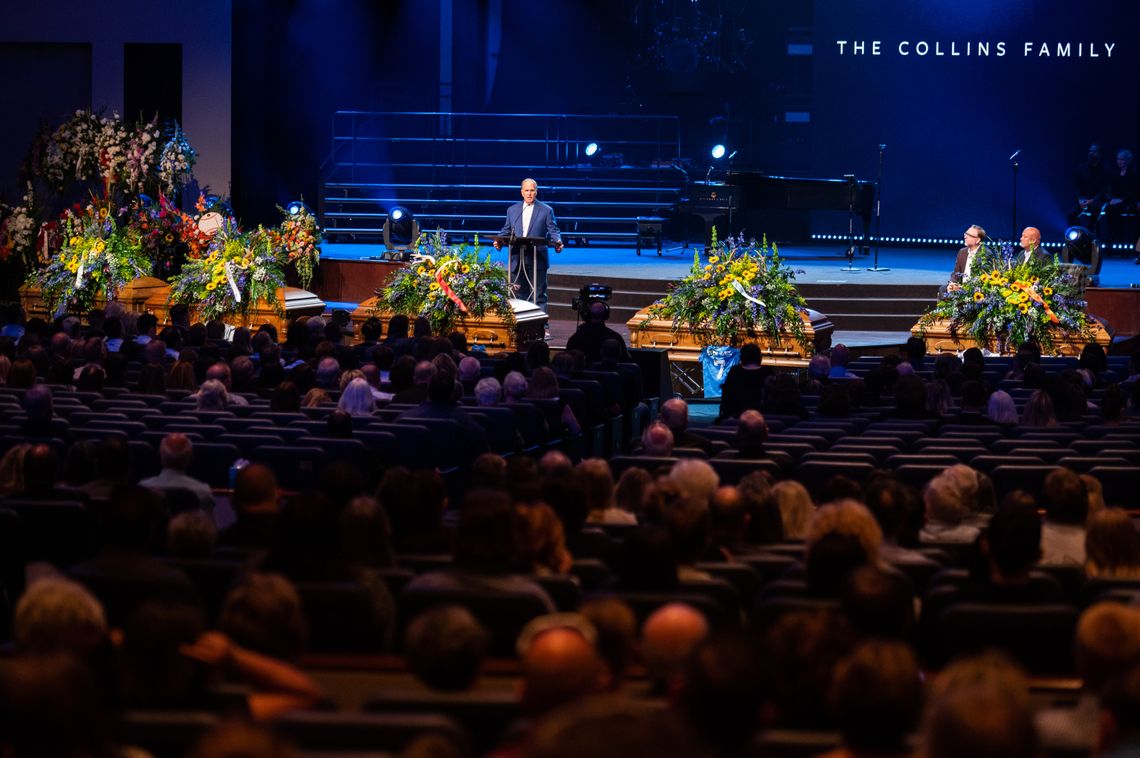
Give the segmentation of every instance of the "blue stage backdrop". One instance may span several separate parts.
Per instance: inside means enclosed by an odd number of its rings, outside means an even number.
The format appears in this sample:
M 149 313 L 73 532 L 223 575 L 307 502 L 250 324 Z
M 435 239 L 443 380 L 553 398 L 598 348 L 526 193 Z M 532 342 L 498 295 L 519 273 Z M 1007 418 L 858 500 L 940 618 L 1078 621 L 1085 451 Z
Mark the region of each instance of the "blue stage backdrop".
M 1020 149 L 1017 224 L 1040 226 L 1047 240 L 1059 241 L 1070 206 L 1075 202 L 1074 176 L 1090 142 L 1100 142 L 1111 165 L 1119 148 L 1137 149 L 1140 46 L 1133 24 L 1136 0 L 1100 0 L 1082 4 L 1065 0 L 816 0 L 812 121 L 813 173 L 834 178 L 849 173 L 872 181 L 877 173 L 878 145 L 885 142 L 883 236 L 957 236 L 969 223 L 981 224 L 993 237 L 1010 238 L 1013 221 L 1011 154 Z M 822 232 L 844 232 L 847 225 L 829 217 Z

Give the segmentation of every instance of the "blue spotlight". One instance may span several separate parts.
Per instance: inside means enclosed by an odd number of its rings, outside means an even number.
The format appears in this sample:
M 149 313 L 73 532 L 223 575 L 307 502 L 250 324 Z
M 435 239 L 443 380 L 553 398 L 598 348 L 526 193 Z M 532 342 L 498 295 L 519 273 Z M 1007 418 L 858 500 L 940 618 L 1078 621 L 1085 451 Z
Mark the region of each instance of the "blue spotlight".
M 1067 229 L 1065 233 L 1066 239 L 1070 242 L 1074 242 L 1081 238 L 1084 235 L 1088 235 L 1089 233 L 1087 229 L 1077 226 L 1072 226 Z
M 405 216 L 409 214 L 408 210 L 402 206 L 397 205 L 391 208 L 388 213 L 390 219 L 394 222 L 400 222 Z
M 592 157 L 598 153 L 599 149 L 598 143 L 594 142 L 589 142 L 585 147 L 584 152 L 587 157 Z
M 289 216 L 294 216 L 298 215 L 303 211 L 308 209 L 303 202 L 299 200 L 293 200 L 286 207 L 286 211 Z
M 711 155 L 713 159 L 719 160 L 725 156 L 726 152 L 726 148 L 724 144 L 718 143 L 712 147 L 711 151 Z

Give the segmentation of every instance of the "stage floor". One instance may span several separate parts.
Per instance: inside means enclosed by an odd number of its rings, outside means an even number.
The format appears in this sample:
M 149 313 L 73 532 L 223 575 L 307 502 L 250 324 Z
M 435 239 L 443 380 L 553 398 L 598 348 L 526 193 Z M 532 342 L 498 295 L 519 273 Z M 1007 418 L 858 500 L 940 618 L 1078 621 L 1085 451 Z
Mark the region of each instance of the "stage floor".
M 878 265 L 887 271 L 868 271 L 874 264 L 874 254 L 856 256 L 849 271 L 842 243 L 827 244 L 789 245 L 779 247 L 780 256 L 796 270 L 796 281 L 803 284 L 846 285 L 942 285 L 952 269 L 957 249 L 933 249 L 880 247 Z M 550 273 L 594 278 L 603 282 L 607 279 L 677 280 L 687 274 L 693 262 L 694 248 L 675 243 L 665 246 L 661 257 L 653 250 L 643 248 L 641 257 L 631 247 L 584 246 L 564 248 L 563 253 L 550 255 Z M 887 350 L 903 343 L 911 335 L 904 331 L 858 331 L 837 329 L 832 340 L 855 348 Z M 1126 288 L 1140 281 L 1140 267 L 1129 258 L 1108 258 L 1102 265 L 1100 286 Z M 378 244 L 322 244 L 322 259 L 363 260 L 382 255 L 383 247 Z M 575 321 L 552 319 L 549 326 L 552 347 L 563 346 L 576 327 Z M 506 252 L 482 245 L 481 252 L 506 265 Z M 329 308 L 354 309 L 358 303 L 328 301 Z M 624 324 L 610 324 L 624 334 Z
M 837 284 L 943 284 L 952 270 L 957 249 L 880 248 L 878 264 L 889 271 L 868 271 L 874 264 L 874 254 L 857 256 L 853 262 L 854 271 L 848 271 L 842 243 L 827 245 L 788 245 L 779 247 L 780 256 L 797 271 L 796 280 L 802 283 Z M 658 280 L 676 280 L 687 274 L 693 260 L 694 249 L 673 242 L 659 257 L 654 250 L 643 249 L 640 258 L 634 248 L 597 246 L 567 247 L 559 254 L 550 254 L 551 274 Z M 1107 259 L 1102 266 L 1100 287 L 1128 287 L 1134 283 L 1140 284 L 1140 267 L 1129 257 Z M 322 258 L 359 260 L 381 255 L 384 247 L 377 244 L 326 244 L 322 245 Z M 488 245 L 480 247 L 483 253 L 492 253 L 493 259 L 506 264 L 506 253 Z

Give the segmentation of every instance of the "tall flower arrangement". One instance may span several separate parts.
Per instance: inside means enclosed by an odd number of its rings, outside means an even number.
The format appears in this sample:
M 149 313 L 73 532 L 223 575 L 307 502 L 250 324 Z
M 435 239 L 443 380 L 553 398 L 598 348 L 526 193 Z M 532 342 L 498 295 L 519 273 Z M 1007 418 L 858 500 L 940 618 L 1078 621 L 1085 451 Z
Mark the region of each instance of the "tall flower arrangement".
M 273 253 L 270 234 L 262 227 L 250 233 L 243 233 L 235 225 L 225 227 L 215 235 L 208 245 L 203 256 L 186 261 L 179 274 L 171 278 L 170 302 L 191 304 L 197 308 L 204 319 L 222 318 L 238 313 L 248 313 L 256 302 L 263 301 L 274 307 L 278 314 L 283 313 L 283 307 L 277 297 L 277 290 L 285 285 L 284 273 Z
M 645 327 L 654 319 L 672 319 L 674 330 L 686 329 L 705 345 L 738 345 L 743 338 L 768 337 L 778 346 L 787 335 L 808 348 L 808 340 L 803 327 L 802 313 L 806 310 L 806 303 L 795 287 L 795 271 L 782 263 L 777 246 L 766 241 L 744 240 L 743 235 L 720 242 L 714 227 L 706 263 L 702 265 L 699 253 L 695 253 L 692 267 L 688 275 L 673 285 L 666 297 L 651 306 L 648 319 L 640 326 Z
M 477 235 L 472 248 L 462 245 L 454 247 L 449 245 L 443 232 L 438 229 L 425 243 L 422 236 L 416 243 L 417 257 L 396 275 L 387 287 L 378 290 L 377 311 L 427 317 L 435 334 L 448 333 L 461 318 L 481 319 L 493 313 L 512 326 L 516 321 L 510 302 L 512 295 L 505 267 L 492 261 L 490 252 L 481 260 Z
M 283 264 L 291 264 L 295 266 L 301 286 L 307 290 L 311 282 L 314 271 L 320 257 L 321 232 L 315 216 L 302 202 L 291 212 L 278 207 L 285 217 L 279 227 L 272 231 L 272 244 L 276 254 Z
M 69 311 L 82 312 L 90 309 L 100 294 L 112 299 L 121 288 L 131 281 L 150 272 L 150 262 L 143 252 L 138 236 L 133 229 L 117 222 L 117 218 L 125 214 L 125 209 L 116 209 L 107 199 L 94 199 L 85 206 L 75 206 L 64 213 L 59 224 L 60 249 L 42 268 L 31 273 L 29 283 L 39 286 L 46 300 L 56 304 L 56 316 Z
M 1040 263 L 1020 263 L 1012 245 L 1005 243 L 986 253 L 993 263 L 961 283 L 961 288 L 949 293 L 920 318 L 919 327 L 923 332 L 939 321 L 948 321 L 952 336 L 964 332 L 985 347 L 1002 352 L 1032 339 L 1045 351 L 1054 350 L 1057 335 L 1068 339 L 1092 339 L 1092 333 L 1086 312 L 1087 306 L 1078 276 L 1054 259 Z

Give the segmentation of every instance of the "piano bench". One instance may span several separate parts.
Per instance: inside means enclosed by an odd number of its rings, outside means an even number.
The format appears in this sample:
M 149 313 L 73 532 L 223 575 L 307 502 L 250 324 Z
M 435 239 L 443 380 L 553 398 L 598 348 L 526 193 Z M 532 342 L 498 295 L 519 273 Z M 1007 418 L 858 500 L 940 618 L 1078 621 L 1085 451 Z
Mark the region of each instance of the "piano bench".
M 643 244 L 651 247 L 655 245 L 658 256 L 662 256 L 663 238 L 663 229 L 666 219 L 652 216 L 640 216 L 636 218 L 637 228 L 637 238 L 636 247 L 637 255 L 640 256 Z

